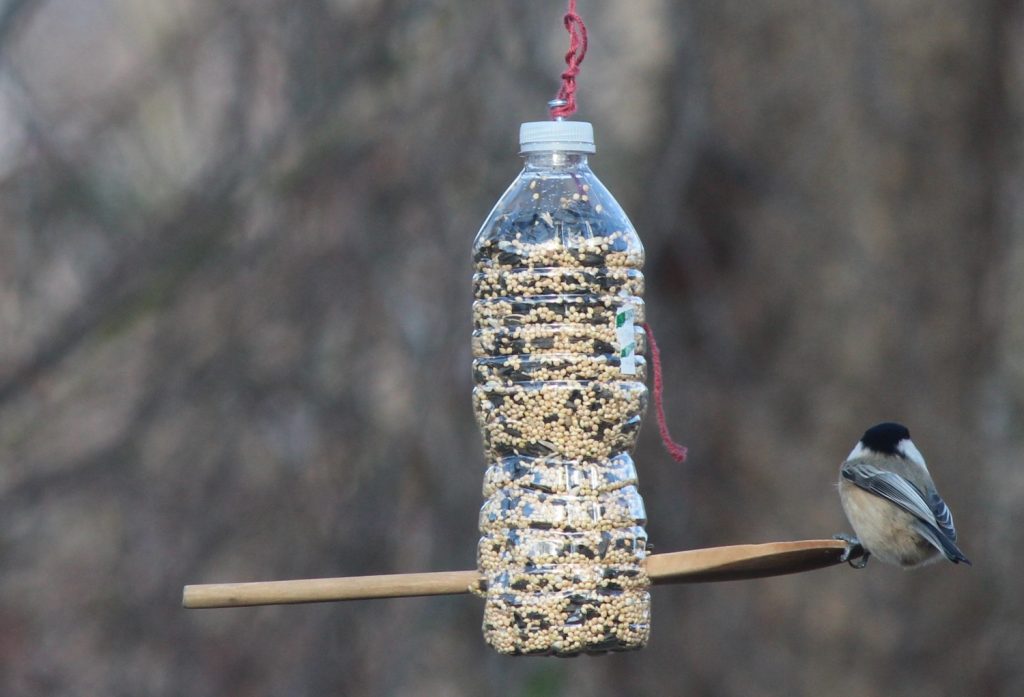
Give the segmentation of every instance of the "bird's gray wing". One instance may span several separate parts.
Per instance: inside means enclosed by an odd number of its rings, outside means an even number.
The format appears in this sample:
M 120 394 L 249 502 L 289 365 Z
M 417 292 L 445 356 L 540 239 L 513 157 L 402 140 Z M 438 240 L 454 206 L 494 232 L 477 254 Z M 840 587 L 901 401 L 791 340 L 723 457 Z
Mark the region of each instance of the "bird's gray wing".
M 955 544 L 956 536 L 950 511 L 937 492 L 931 491 L 927 496 L 915 485 L 900 475 L 866 463 L 848 462 L 842 468 L 842 476 L 860 488 L 891 501 L 895 505 L 911 514 L 917 521 L 917 531 L 949 559 L 955 562 L 969 562 Z
M 935 514 L 918 488 L 904 477 L 865 463 L 850 462 L 844 465 L 842 469 L 843 476 L 859 487 L 869 492 L 885 498 L 923 522 L 938 528 Z
M 957 541 L 957 536 L 952 515 L 950 510 L 937 491 L 932 490 L 929 495 L 927 502 L 935 518 L 936 523 L 940 530 L 953 542 Z

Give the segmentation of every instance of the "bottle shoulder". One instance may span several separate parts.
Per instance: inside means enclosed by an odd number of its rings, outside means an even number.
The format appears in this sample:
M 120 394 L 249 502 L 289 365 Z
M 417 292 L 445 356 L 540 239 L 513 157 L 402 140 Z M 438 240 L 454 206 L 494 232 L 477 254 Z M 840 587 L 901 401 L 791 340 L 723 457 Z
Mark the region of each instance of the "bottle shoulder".
M 642 244 L 628 217 L 614 197 L 588 167 L 544 168 L 528 166 L 523 170 L 496 204 L 482 226 L 474 241 L 474 257 L 478 263 L 502 254 L 528 258 L 538 257 L 529 266 L 561 266 L 556 257 L 568 255 L 584 266 L 606 265 L 642 267 L 644 251 Z M 610 257 L 611 264 L 606 264 L 596 257 Z

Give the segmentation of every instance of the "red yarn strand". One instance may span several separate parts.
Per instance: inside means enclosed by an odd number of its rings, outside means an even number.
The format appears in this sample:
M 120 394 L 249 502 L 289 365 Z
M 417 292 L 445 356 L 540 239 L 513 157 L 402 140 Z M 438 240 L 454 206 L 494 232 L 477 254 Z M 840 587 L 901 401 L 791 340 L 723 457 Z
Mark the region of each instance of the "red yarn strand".
M 569 0 L 568 10 L 563 19 L 564 24 L 570 36 L 570 47 L 565 57 L 567 68 L 561 75 L 562 83 L 555 99 L 565 103 L 552 107 L 551 112 L 552 118 L 565 118 L 575 113 L 577 109 L 575 97 L 576 87 L 576 78 L 580 71 L 580 65 L 583 61 L 587 50 L 587 33 L 585 25 L 582 19 L 576 11 L 576 0 Z
M 660 352 L 655 339 L 653 331 L 648 323 L 643 323 L 643 328 L 648 339 L 650 356 L 653 368 L 653 392 L 659 431 L 665 449 L 676 462 L 684 462 L 687 455 L 687 448 L 673 440 L 668 429 L 664 412 L 663 401 L 663 383 L 661 367 Z

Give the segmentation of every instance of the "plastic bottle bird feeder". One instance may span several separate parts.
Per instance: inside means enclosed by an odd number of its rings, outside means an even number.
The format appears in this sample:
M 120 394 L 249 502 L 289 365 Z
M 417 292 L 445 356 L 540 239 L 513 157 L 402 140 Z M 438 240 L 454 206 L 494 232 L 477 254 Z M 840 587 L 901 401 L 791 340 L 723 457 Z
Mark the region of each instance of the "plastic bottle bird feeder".
M 487 459 L 476 570 L 185 586 L 182 604 L 189 609 L 466 593 L 483 596 L 485 640 L 500 653 L 565 656 L 642 648 L 650 635 L 650 584 L 739 580 L 800 572 L 838 564 L 861 553 L 840 540 L 830 539 L 731 546 L 648 555 L 646 515 L 631 454 L 647 402 L 645 347 L 643 291 L 643 246 L 621 208 L 589 168 L 587 157 L 594 150 L 591 124 L 559 121 L 524 124 L 520 136 L 526 167 L 491 212 L 474 242 L 473 401 Z
M 571 39 L 558 100 L 549 104 L 554 121 L 523 123 L 520 139 L 525 168 L 493 208 L 474 242 L 473 403 L 487 458 L 476 570 L 186 586 L 182 603 L 189 609 L 467 593 L 484 597 L 483 636 L 494 649 L 505 654 L 570 655 L 637 649 L 646 645 L 650 630 L 650 585 L 747 579 L 807 571 L 858 558 L 862 550 L 835 539 L 741 545 L 648 555 L 646 515 L 631 454 L 648 400 L 646 348 L 651 355 L 661 434 L 674 458 L 681 460 L 686 451 L 669 440 L 658 400 L 660 385 L 656 344 L 645 342 L 643 247 L 622 209 L 589 168 L 588 155 L 595 151 L 591 124 L 561 120 L 574 112 L 575 79 L 587 48 L 586 30 L 571 0 L 564 22 Z
M 641 648 L 648 640 L 650 625 L 649 579 L 642 564 L 646 556 L 646 516 L 631 455 L 647 403 L 646 364 L 637 351 L 644 343 L 643 322 L 643 247 L 627 216 L 588 166 L 588 155 L 595 151 L 591 123 L 556 120 L 523 124 L 519 136 L 525 167 L 492 210 L 474 242 L 474 405 L 487 456 L 478 558 L 484 607 L 484 638 L 500 653 L 561 654 Z

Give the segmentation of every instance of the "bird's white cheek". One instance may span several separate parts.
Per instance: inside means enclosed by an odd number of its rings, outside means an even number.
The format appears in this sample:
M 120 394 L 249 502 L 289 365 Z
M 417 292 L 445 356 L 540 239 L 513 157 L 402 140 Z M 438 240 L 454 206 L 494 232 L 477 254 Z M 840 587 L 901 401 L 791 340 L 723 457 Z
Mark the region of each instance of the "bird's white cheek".
M 897 445 L 897 449 L 906 457 L 927 470 L 927 467 L 924 458 L 911 439 L 904 439 Z
M 858 442 L 845 460 L 850 461 L 863 456 L 867 454 L 867 450 L 862 443 Z

